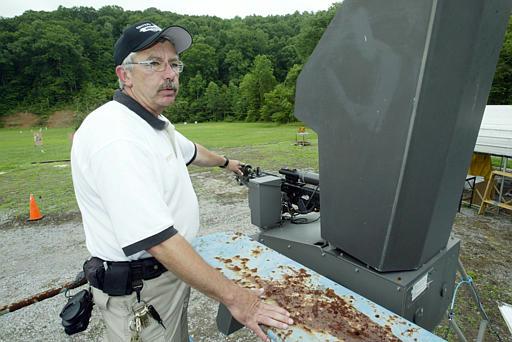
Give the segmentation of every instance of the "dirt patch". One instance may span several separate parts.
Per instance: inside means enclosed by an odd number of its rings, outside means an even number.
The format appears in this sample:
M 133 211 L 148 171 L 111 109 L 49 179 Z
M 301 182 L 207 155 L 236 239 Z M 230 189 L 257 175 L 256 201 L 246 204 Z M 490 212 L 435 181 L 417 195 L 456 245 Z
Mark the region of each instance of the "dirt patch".
M 66 110 L 62 110 L 64 111 L 57 111 L 52 114 L 49 118 L 47 123 L 47 127 L 53 128 L 57 128 L 68 127 L 73 126 L 74 117 L 74 113 L 72 111 Z
M 32 113 L 26 112 L 19 112 L 14 114 L 6 116 L 2 120 L 3 126 L 8 128 L 10 127 L 29 128 L 37 125 L 40 121 L 40 117 Z

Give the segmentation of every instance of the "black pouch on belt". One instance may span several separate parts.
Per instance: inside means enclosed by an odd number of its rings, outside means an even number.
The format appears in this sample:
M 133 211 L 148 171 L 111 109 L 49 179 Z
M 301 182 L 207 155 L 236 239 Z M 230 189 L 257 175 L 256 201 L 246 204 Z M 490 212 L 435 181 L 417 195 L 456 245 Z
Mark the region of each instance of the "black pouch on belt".
M 115 263 L 109 263 L 106 271 L 105 269 L 105 273 L 103 285 L 103 292 L 104 292 L 112 296 L 118 296 L 127 295 L 132 293 L 131 278 L 131 271 L 129 262 L 117 262 Z
M 85 276 L 90 285 L 94 287 L 99 289 L 103 289 L 104 280 L 105 274 L 105 268 L 102 260 L 96 257 L 92 257 L 84 263 L 83 268 Z

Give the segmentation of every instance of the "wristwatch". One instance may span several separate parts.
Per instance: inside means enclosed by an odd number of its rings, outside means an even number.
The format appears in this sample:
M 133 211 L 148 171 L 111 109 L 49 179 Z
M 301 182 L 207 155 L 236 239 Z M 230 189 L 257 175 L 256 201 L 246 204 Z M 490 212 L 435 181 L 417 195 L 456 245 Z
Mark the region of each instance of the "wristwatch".
M 228 165 L 230 160 L 225 156 L 224 155 L 225 160 L 224 164 L 219 166 L 221 168 L 226 168 Z

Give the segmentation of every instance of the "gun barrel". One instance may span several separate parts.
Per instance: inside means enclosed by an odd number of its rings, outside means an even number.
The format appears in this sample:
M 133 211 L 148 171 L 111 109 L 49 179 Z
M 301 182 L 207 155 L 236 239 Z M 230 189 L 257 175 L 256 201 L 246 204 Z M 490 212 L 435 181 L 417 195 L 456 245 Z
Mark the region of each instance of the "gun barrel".
M 319 185 L 319 175 L 315 173 L 309 172 L 303 172 L 295 170 L 291 170 L 286 168 L 281 168 L 278 173 L 285 175 L 286 179 L 292 181 L 297 182 L 299 181 L 303 183 L 314 185 Z

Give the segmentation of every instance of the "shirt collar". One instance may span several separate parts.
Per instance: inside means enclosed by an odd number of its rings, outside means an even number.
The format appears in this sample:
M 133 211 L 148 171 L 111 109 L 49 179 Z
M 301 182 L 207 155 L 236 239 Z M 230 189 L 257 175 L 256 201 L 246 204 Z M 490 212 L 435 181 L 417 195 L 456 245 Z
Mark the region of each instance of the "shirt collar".
M 166 128 L 167 122 L 156 117 L 135 100 L 118 89 L 113 96 L 113 100 L 122 104 L 134 112 L 147 122 L 153 128 L 158 130 L 162 130 Z

